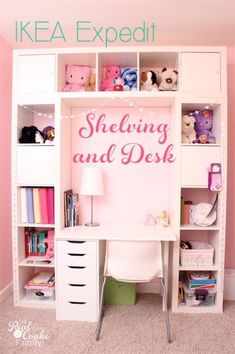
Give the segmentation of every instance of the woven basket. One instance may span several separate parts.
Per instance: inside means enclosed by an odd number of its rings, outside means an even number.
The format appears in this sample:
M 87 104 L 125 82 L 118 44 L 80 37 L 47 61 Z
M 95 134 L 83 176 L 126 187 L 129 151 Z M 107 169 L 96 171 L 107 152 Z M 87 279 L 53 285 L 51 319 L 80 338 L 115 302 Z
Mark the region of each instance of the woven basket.
M 191 246 L 192 244 L 192 249 L 186 249 L 180 248 L 180 253 L 181 265 L 186 266 L 209 266 L 213 265 L 214 250 L 213 246 L 208 243 L 204 242 L 198 242 L 190 241 Z

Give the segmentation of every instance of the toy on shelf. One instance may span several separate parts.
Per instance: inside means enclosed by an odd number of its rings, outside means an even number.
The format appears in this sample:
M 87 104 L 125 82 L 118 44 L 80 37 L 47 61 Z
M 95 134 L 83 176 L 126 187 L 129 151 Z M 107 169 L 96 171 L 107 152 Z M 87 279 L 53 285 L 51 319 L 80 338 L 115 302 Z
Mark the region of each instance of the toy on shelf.
M 161 226 L 168 227 L 169 225 L 169 217 L 168 213 L 164 210 L 158 217 L 158 222 Z
M 132 68 L 122 68 L 121 71 L 121 76 L 124 81 L 124 91 L 136 91 L 137 89 L 137 70 Z
M 155 72 L 151 70 L 150 71 L 142 72 L 140 75 L 140 79 L 141 83 L 140 90 L 143 91 L 156 91 L 158 90 L 157 81 L 157 76 Z
M 120 78 L 121 76 L 121 70 L 119 66 L 114 65 L 110 65 L 106 67 L 105 72 L 104 79 L 102 79 L 100 86 L 100 90 L 103 91 L 113 91 L 114 89 L 115 79 Z
M 95 91 L 96 89 L 96 77 L 95 73 L 91 73 L 89 82 L 88 83 L 87 85 L 86 83 L 85 90 L 86 91 Z
M 196 136 L 199 144 L 200 143 L 215 143 L 216 141 L 215 137 L 212 132 L 213 122 L 213 111 L 208 109 L 204 109 L 200 111 L 196 111 L 192 114 L 195 119 L 195 124 Z
M 160 74 L 160 81 L 159 90 L 164 91 L 174 91 L 178 88 L 177 87 L 178 71 L 174 69 L 164 67 L 162 70 L 162 72 Z
M 46 259 L 54 257 L 54 232 L 53 230 L 49 230 L 48 233 L 48 235 L 44 241 L 44 242 L 47 246 L 47 248 L 45 256 L 44 256 Z
M 21 133 L 21 137 L 19 138 L 19 142 L 22 143 L 43 143 L 43 135 L 41 131 L 35 126 L 24 126 L 22 129 Z
M 85 91 L 85 86 L 89 84 L 90 79 L 91 71 L 89 67 L 87 66 L 71 65 L 67 65 L 66 68 L 65 78 L 66 82 L 64 89 L 65 92 L 70 92 Z
M 114 80 L 114 86 L 113 90 L 116 91 L 123 91 L 124 87 L 124 80 L 120 77 L 116 78 Z
M 44 143 L 47 144 L 52 144 L 54 140 L 55 135 L 55 131 L 53 126 L 48 126 L 44 128 L 42 132 L 44 140 Z
M 147 214 L 146 216 L 145 225 L 155 225 L 156 223 L 156 221 L 153 215 L 151 214 Z
M 192 116 L 188 115 L 184 115 L 182 118 L 182 133 L 181 142 L 184 144 L 195 143 L 196 141 L 196 132 L 194 128 L 195 120 L 196 119 Z

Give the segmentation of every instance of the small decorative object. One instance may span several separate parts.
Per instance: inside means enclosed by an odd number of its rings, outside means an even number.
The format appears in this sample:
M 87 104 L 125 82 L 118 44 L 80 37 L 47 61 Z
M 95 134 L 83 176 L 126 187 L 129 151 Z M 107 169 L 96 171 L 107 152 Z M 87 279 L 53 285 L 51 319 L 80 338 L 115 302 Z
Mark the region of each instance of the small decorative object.
M 100 90 L 103 91 L 113 91 L 114 89 L 114 80 L 120 77 L 121 77 L 121 71 L 119 66 L 114 65 L 110 65 L 106 67 L 105 72 L 105 76 L 103 80 L 101 81 Z
M 49 230 L 48 233 L 48 235 L 44 241 L 44 242 L 47 246 L 47 248 L 45 256 L 44 256 L 46 259 L 54 257 L 54 232 L 53 230 Z
M 96 77 L 95 73 L 93 73 L 90 75 L 90 79 L 88 85 L 85 86 L 85 90 L 88 91 L 95 91 L 96 89 Z
M 156 223 L 156 221 L 153 215 L 151 214 L 147 214 L 146 216 L 145 225 L 155 225 Z
M 194 143 L 197 141 L 196 138 L 196 132 L 194 128 L 195 118 L 192 116 L 188 115 L 184 115 L 182 118 L 182 135 L 181 142 L 186 144 L 190 143 Z
M 162 70 L 162 72 L 160 74 L 160 79 L 161 81 L 159 86 L 159 90 L 166 91 L 174 91 L 178 88 L 177 87 L 178 71 L 177 70 L 164 67 Z
M 142 72 L 140 76 L 141 85 L 140 89 L 142 90 L 140 91 L 156 91 L 158 90 L 157 81 L 157 77 L 155 72 L 153 71 L 148 71 L 146 72 Z
M 137 70 L 132 68 L 122 68 L 121 71 L 121 76 L 124 81 L 124 91 L 136 91 L 137 89 Z
M 212 207 L 214 206 L 208 203 L 201 203 L 196 205 L 195 205 L 192 211 L 192 218 L 195 224 L 203 227 L 212 225 L 216 220 L 216 213 L 217 215 L 215 208 Z
M 90 205 L 91 209 L 91 217 L 90 222 L 85 224 L 85 226 L 99 226 L 99 223 L 93 221 L 93 196 L 99 196 L 103 195 L 103 178 L 102 171 L 98 168 L 90 167 L 86 167 L 83 172 L 82 179 L 81 178 L 80 194 L 83 195 L 87 195 L 91 197 L 91 201 Z
M 169 226 L 169 217 L 168 213 L 164 210 L 158 217 L 158 221 L 160 225 L 165 227 Z
M 194 116 L 195 120 L 195 124 L 196 136 L 198 140 L 198 143 L 213 143 L 217 142 L 212 132 L 213 122 L 213 111 L 208 109 L 204 109 L 200 111 L 195 111 L 192 115 Z
M 219 163 L 212 163 L 211 166 L 209 173 L 208 180 L 208 186 L 211 191 L 221 191 L 222 189 L 222 185 L 221 168 L 221 164 Z
M 113 90 L 116 91 L 123 91 L 124 84 L 124 80 L 120 77 L 116 78 L 114 80 L 114 86 Z
M 53 142 L 55 135 L 54 127 L 52 126 L 48 126 L 44 128 L 42 132 L 44 140 L 44 143 L 47 144 L 51 144 Z
M 24 126 L 22 129 L 21 133 L 21 137 L 19 138 L 19 142 L 22 143 L 43 143 L 43 136 L 42 132 L 38 130 L 36 126 Z
M 87 66 L 71 65 L 67 65 L 66 68 L 66 72 L 65 76 L 66 84 L 64 90 L 66 92 L 86 91 L 85 90 L 85 86 L 89 84 L 90 78 L 90 68 Z

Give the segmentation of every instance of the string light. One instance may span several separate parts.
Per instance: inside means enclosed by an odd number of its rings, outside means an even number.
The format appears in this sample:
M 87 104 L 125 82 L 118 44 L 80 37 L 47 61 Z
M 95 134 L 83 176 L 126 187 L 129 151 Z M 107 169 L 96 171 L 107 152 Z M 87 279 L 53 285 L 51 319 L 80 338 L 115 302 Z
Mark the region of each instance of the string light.
M 126 103 L 126 105 L 135 109 L 142 113 L 147 114 L 151 117 L 153 117 L 155 112 L 151 111 L 150 112 L 141 106 L 137 105 L 132 101 L 129 99 L 125 97 L 117 96 L 112 96 L 106 100 L 101 104 L 95 107 L 87 109 L 86 111 L 82 111 L 82 112 L 76 115 L 75 114 L 67 115 L 62 115 L 61 114 L 60 119 L 73 119 L 85 116 L 91 112 L 93 113 L 99 110 L 103 107 L 109 106 L 110 100 L 114 100 L 116 99 L 121 100 Z M 21 105 L 24 109 L 29 111 L 34 114 L 39 116 L 40 117 L 44 116 L 43 117 L 51 119 L 54 119 L 54 114 L 50 113 L 44 113 L 34 110 L 28 106 L 24 105 Z M 198 114 L 205 109 L 208 110 L 213 107 L 212 103 L 203 107 L 203 108 L 195 110 L 187 114 L 190 115 Z

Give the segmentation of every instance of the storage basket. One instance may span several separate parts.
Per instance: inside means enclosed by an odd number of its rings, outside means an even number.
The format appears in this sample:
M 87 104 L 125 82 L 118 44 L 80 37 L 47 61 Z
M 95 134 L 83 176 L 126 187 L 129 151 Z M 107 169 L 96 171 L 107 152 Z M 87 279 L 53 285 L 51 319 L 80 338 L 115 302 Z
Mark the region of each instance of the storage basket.
M 181 248 L 180 250 L 181 264 L 183 266 L 209 266 L 213 265 L 214 250 L 213 246 L 208 243 L 204 242 L 198 242 L 190 241 L 190 243 L 192 247 L 192 249 L 185 249 Z

